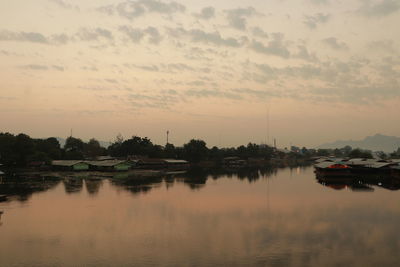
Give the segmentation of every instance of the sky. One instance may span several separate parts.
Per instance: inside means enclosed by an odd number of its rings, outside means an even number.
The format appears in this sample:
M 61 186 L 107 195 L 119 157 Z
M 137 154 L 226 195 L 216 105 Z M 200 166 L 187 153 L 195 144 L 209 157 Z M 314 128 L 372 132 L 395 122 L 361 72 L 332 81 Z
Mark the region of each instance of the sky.
M 154 0 L 0 0 L 0 131 L 16 133 L 22 132 L 38 138 L 53 136 L 68 137 L 72 128 L 73 136 L 87 140 L 93 137 L 105 141 L 113 141 L 119 133 L 127 139 L 133 135 L 149 137 L 154 143 L 165 144 L 168 129 L 170 143 L 181 145 L 193 138 L 205 140 L 209 146 L 237 146 L 251 142 L 272 144 L 275 138 L 279 147 L 294 145 L 310 147 L 340 139 L 359 139 L 378 133 L 400 137 L 399 109 L 400 101 L 400 0 L 252 0 L 244 1 L 228 0 L 208 1 L 178 0 L 174 1 Z

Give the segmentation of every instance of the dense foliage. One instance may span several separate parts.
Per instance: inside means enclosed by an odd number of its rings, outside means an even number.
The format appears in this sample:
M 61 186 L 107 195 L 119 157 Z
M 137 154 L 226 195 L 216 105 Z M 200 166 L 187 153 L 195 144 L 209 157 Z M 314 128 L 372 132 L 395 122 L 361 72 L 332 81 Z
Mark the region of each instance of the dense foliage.
M 192 139 L 181 147 L 176 147 L 172 144 L 168 144 L 164 146 L 153 144 L 149 138 L 134 136 L 125 140 L 121 135 L 117 136 L 116 140 L 107 148 L 102 147 L 97 139 L 90 139 L 87 143 L 80 139 L 72 137 L 67 138 L 64 147 L 61 147 L 59 141 L 53 137 L 45 139 L 34 139 L 25 134 L 14 135 L 9 133 L 0 133 L 0 163 L 9 166 L 21 167 L 40 162 L 48 162 L 59 159 L 91 159 L 100 156 L 108 155 L 120 158 L 125 158 L 129 156 L 159 158 L 185 159 L 191 162 L 209 161 L 221 161 L 226 157 L 238 157 L 242 159 L 263 159 L 267 160 L 272 159 L 305 159 L 317 156 L 327 156 L 361 158 L 372 158 L 371 152 L 359 149 L 353 149 L 349 146 L 338 149 L 313 149 L 301 148 L 293 146 L 289 150 L 285 149 L 283 150 L 275 149 L 269 146 L 250 143 L 246 146 L 240 146 L 236 148 L 220 148 L 216 147 L 208 148 L 206 143 L 202 140 L 198 140 Z M 400 148 L 389 156 L 394 158 L 400 158 Z M 381 152 L 380 157 L 383 158 L 389 157 L 385 153 Z
M 86 143 L 79 139 L 71 137 L 67 138 L 65 146 L 61 148 L 59 141 L 53 137 L 45 139 L 34 139 L 25 134 L 14 135 L 9 133 L 0 133 L 0 162 L 7 166 L 26 166 L 33 163 L 42 162 L 48 163 L 52 160 L 63 159 L 81 159 L 94 157 L 107 154 L 107 150 L 101 146 L 97 140 L 93 139 Z

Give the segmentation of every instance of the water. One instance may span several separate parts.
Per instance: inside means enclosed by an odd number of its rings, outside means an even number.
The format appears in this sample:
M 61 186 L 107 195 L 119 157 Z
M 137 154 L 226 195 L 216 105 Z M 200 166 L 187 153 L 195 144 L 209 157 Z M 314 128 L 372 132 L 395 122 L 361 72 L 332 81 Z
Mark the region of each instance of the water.
M 389 186 L 365 184 L 358 181 L 330 183 L 326 181 L 318 183 L 311 168 L 296 168 L 273 171 L 243 171 L 238 174 L 209 174 L 202 172 L 153 179 L 149 182 L 116 180 L 88 181 L 40 181 L 33 184 L 7 183 L 0 185 L 0 194 L 14 194 L 7 202 L 0 202 L 0 209 L 3 213 L 0 220 L 0 266 L 380 266 L 397 266 L 400 259 L 400 194 L 396 181 Z

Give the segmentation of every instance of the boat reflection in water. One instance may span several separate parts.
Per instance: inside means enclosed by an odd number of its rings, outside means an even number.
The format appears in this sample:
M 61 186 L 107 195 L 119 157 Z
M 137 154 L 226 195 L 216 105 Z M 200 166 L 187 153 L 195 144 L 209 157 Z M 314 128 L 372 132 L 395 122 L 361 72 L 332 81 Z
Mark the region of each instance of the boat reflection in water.
M 389 176 L 374 177 L 374 176 L 367 177 L 351 176 L 326 176 L 316 175 L 317 182 L 323 185 L 331 188 L 337 190 L 349 189 L 356 192 L 372 192 L 375 190 L 374 187 L 378 187 L 394 191 L 400 189 L 400 180 Z

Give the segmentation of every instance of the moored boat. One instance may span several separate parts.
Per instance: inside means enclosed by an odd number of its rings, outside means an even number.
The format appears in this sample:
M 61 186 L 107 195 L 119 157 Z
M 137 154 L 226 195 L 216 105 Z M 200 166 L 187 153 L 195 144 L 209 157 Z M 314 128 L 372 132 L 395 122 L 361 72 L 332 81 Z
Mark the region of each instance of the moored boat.
M 315 169 L 315 173 L 320 176 L 336 176 L 334 177 L 343 176 L 349 176 L 353 173 L 351 171 L 351 167 L 346 164 L 334 162 L 330 162 L 326 161 L 328 162 L 322 162 L 315 165 L 314 164 Z

